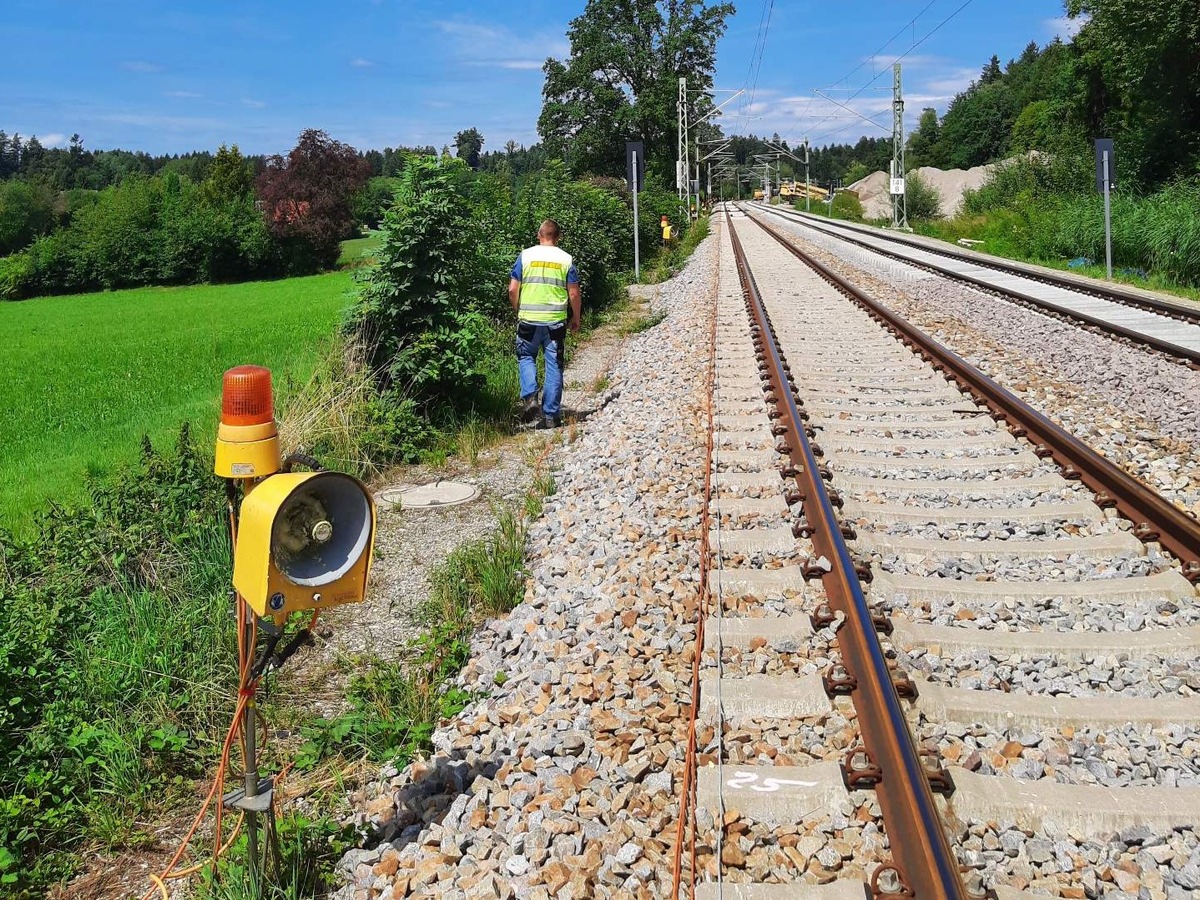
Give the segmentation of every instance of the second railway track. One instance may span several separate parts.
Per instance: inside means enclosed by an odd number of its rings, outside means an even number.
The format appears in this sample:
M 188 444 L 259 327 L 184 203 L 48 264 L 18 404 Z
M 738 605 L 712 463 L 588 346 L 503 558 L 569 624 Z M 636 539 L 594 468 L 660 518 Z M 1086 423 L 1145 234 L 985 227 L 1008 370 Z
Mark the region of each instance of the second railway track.
M 1003 413 L 982 384 L 979 402 L 847 298 L 838 287 L 744 215 L 732 213 L 722 232 L 712 471 L 712 591 L 697 734 L 697 897 L 797 897 L 798 888 L 856 897 L 873 877 L 876 892 L 925 897 L 1025 891 L 1060 897 L 1187 897 L 1200 886 L 1200 700 L 1200 609 L 1193 584 L 1200 541 L 1196 524 L 1081 455 L 1087 448 L 1059 446 L 1036 420 Z
M 884 231 L 765 206 L 755 206 L 755 214 L 768 213 L 779 221 L 785 221 L 817 241 L 852 245 L 862 252 L 874 254 L 964 283 L 1040 311 L 1159 352 L 1172 359 L 1200 368 L 1200 305 L 1160 300 L 1150 295 L 1097 283 L 1088 285 L 1080 279 L 1053 275 L 1049 272 L 947 247 L 942 248 Z

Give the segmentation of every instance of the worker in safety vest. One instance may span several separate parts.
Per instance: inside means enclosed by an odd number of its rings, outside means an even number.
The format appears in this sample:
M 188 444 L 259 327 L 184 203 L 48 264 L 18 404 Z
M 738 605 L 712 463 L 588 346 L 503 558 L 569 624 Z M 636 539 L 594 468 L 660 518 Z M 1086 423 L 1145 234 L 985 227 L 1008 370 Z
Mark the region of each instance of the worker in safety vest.
M 522 405 L 521 416 L 526 421 L 532 421 L 538 414 L 537 354 L 540 348 L 544 353 L 545 384 L 541 404 L 540 429 L 561 426 L 561 405 L 566 331 L 578 332 L 581 312 L 581 292 L 578 273 L 571 255 L 557 247 L 561 235 L 559 224 L 548 218 L 538 230 L 538 244 L 522 251 L 511 271 L 509 297 L 518 318 L 516 344 Z
M 672 227 L 667 216 L 662 215 L 660 225 L 662 233 L 662 238 L 664 246 L 672 239 Z

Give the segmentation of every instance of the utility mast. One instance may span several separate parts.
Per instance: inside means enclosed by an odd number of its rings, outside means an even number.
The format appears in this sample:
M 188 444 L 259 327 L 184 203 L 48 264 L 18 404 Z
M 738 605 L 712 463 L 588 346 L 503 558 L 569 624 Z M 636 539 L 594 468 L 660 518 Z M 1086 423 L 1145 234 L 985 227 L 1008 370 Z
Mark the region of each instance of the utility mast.
M 678 195 L 681 200 L 686 200 L 689 211 L 691 206 L 690 185 L 689 131 L 687 97 L 687 81 L 685 77 L 679 77 L 679 86 L 677 120 L 678 134 L 677 157 L 677 183 Z
M 806 178 L 805 206 L 806 211 L 810 211 L 810 199 L 811 193 L 810 189 L 811 185 L 810 178 L 809 153 L 809 139 L 806 135 L 804 139 L 804 150 L 805 154 L 804 159 Z
M 891 177 L 891 193 L 893 213 L 893 229 L 910 230 L 907 222 L 904 145 L 904 129 L 903 120 L 904 106 L 901 83 L 901 64 L 897 61 L 894 66 L 893 127 L 893 155 Z

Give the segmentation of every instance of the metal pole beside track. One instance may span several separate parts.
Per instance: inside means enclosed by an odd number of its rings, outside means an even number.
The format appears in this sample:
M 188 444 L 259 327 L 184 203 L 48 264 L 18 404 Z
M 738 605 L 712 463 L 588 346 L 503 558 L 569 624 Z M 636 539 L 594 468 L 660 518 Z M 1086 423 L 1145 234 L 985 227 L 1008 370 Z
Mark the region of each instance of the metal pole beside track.
M 1108 151 L 1103 151 L 1103 167 L 1105 226 L 1106 256 L 1106 271 L 1108 280 L 1112 281 L 1112 255 L 1111 222 L 1110 160 Z

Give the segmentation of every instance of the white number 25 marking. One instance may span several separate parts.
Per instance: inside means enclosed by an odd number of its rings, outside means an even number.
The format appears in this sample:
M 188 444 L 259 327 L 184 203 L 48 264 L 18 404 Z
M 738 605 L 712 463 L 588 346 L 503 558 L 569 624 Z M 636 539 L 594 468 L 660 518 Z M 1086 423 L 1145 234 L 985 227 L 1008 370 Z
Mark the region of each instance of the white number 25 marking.
M 802 787 L 816 787 L 819 782 L 802 780 L 784 779 L 769 777 L 761 779 L 761 784 L 756 783 L 760 781 L 758 773 L 744 772 L 736 775 L 726 782 L 730 788 L 739 789 L 747 788 L 759 792 L 776 792 L 784 785 L 792 785 Z

